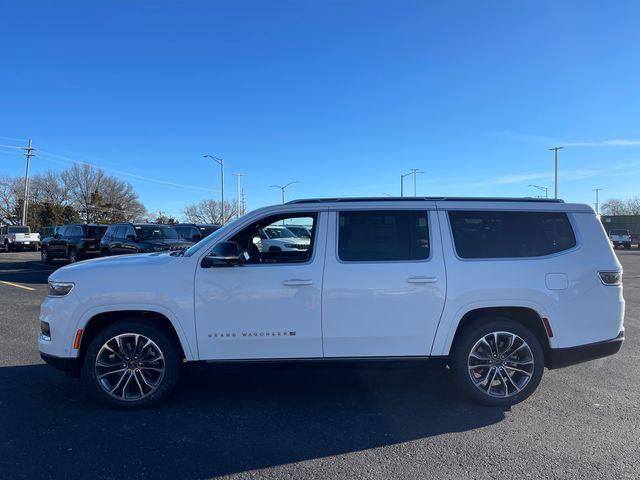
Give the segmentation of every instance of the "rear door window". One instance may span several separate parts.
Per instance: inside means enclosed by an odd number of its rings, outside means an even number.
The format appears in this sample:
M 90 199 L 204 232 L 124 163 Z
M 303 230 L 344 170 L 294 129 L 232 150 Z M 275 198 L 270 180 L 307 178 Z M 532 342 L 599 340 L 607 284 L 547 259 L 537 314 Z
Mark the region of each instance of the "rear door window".
M 400 211 L 385 210 L 381 211 L 344 211 L 339 213 L 338 254 L 340 260 L 354 262 L 377 261 L 400 261 L 423 260 L 428 258 L 430 252 L 428 218 L 428 212 L 423 210 L 412 210 Z
M 497 211 L 450 211 L 449 215 L 456 251 L 459 257 L 468 259 L 477 258 L 504 258 L 537 257 L 557 253 L 573 248 L 576 244 L 576 238 L 566 212 L 519 212 Z

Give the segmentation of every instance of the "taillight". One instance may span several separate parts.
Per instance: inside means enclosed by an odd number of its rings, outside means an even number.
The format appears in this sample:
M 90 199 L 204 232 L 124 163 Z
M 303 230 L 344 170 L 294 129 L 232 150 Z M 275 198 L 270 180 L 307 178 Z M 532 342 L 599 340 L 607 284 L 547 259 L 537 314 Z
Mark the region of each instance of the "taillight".
M 605 285 L 615 286 L 616 285 L 622 285 L 622 271 L 599 271 L 598 274 L 602 283 Z

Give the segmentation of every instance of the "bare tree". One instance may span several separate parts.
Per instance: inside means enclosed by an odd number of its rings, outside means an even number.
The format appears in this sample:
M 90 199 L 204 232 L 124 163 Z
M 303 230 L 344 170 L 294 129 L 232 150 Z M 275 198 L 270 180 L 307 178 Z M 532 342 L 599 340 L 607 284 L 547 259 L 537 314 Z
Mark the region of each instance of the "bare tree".
M 59 205 L 63 206 L 69 203 L 70 198 L 68 185 L 62 181 L 60 173 L 48 169 L 47 172 L 33 176 L 30 181 L 30 202 L 47 203 L 53 205 Z
M 81 164 L 74 163 L 69 169 L 62 172 L 61 177 L 62 181 L 68 186 L 71 200 L 84 219 L 88 223 L 95 221 L 93 217 L 97 214 L 94 207 L 95 197 L 96 193 L 100 192 L 105 176 L 104 171 L 88 164 Z
M 21 219 L 17 217 L 20 209 L 22 195 L 20 193 L 20 189 L 21 179 L 18 177 L 12 177 L 4 175 L 0 177 L 0 222 L 3 222 L 12 224 L 19 223 Z
M 640 215 L 640 197 L 637 196 L 631 197 L 625 200 L 613 198 L 606 201 L 602 206 L 602 212 L 606 215 Z
M 221 205 L 220 201 L 210 199 L 208 200 L 203 200 L 199 202 L 193 203 L 184 208 L 183 213 L 188 222 L 199 223 L 222 224 Z M 225 219 L 228 223 L 228 220 L 235 217 L 237 213 L 237 206 L 236 202 L 224 202 Z

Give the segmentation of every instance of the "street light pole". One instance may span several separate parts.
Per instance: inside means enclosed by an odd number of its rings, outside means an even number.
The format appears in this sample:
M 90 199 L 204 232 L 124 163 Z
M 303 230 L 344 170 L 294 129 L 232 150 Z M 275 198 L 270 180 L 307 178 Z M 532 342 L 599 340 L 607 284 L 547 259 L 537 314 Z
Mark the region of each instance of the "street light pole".
M 555 147 L 549 149 L 549 151 L 554 151 L 555 163 L 555 197 L 553 198 L 557 199 L 558 197 L 558 150 L 565 148 L 562 146 L 553 146 Z
M 401 174 L 401 197 L 404 197 L 404 178 L 410 175 L 412 175 L 412 172 L 405 174 Z
M 245 175 L 246 174 L 238 173 L 233 173 L 232 175 L 237 177 L 237 217 L 238 219 L 241 215 L 241 177 Z
M 596 201 L 595 199 L 595 207 L 596 215 L 599 215 L 599 191 L 604 190 L 601 188 L 596 188 L 592 190 L 595 192 Z
M 545 196 L 545 198 L 548 198 L 548 189 L 547 187 L 530 184 L 529 187 L 532 187 L 544 192 Z
M 298 181 L 292 181 L 283 186 L 279 185 L 271 185 L 270 188 L 279 188 L 281 191 L 281 199 L 283 205 L 285 202 L 285 189 L 291 185 L 298 183 Z
M 224 225 L 225 223 L 225 216 L 224 193 L 224 161 L 222 158 L 216 157 L 206 154 L 202 156 L 205 158 L 209 158 L 213 160 L 220 165 L 221 171 L 221 224 Z

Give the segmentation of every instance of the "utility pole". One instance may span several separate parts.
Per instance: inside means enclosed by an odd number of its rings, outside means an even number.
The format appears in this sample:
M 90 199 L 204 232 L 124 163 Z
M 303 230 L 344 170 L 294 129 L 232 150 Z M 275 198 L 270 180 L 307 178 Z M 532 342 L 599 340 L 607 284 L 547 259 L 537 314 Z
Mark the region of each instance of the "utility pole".
M 241 177 L 245 175 L 246 174 L 240 173 L 233 173 L 232 175 L 237 177 L 237 207 L 236 205 L 237 211 L 237 217 L 238 219 L 241 215 L 241 183 Z
M 285 202 L 285 192 L 286 188 L 293 184 L 295 184 L 299 182 L 297 181 L 292 181 L 283 186 L 277 185 L 271 185 L 270 188 L 279 188 L 281 191 L 281 199 L 283 205 Z
M 555 197 L 553 198 L 557 199 L 558 197 L 558 150 L 565 148 L 562 146 L 553 146 L 555 147 L 549 149 L 549 151 L 554 151 L 555 163 Z
M 29 194 L 29 177 L 30 159 L 34 154 L 32 153 L 35 149 L 32 148 L 32 142 L 29 138 L 27 147 L 21 148 L 27 152 L 25 153 L 26 159 L 26 168 L 24 188 L 23 210 L 22 215 L 22 225 L 27 225 L 28 204 Z
M 416 197 L 417 195 L 417 174 L 420 173 L 424 173 L 424 172 L 418 169 L 414 168 L 412 169 L 411 170 L 411 174 L 413 175 L 414 191 L 414 195 L 412 196 Z
M 225 225 L 225 216 L 224 193 L 224 159 L 216 157 L 206 154 L 202 156 L 205 158 L 209 158 L 213 160 L 220 165 L 221 171 L 221 225 Z
M 596 215 L 599 215 L 599 191 L 601 191 L 604 189 L 600 188 L 596 188 L 592 190 L 595 192 L 595 207 Z
M 246 200 L 245 191 L 243 187 L 242 192 L 242 214 L 244 215 L 246 212 Z

